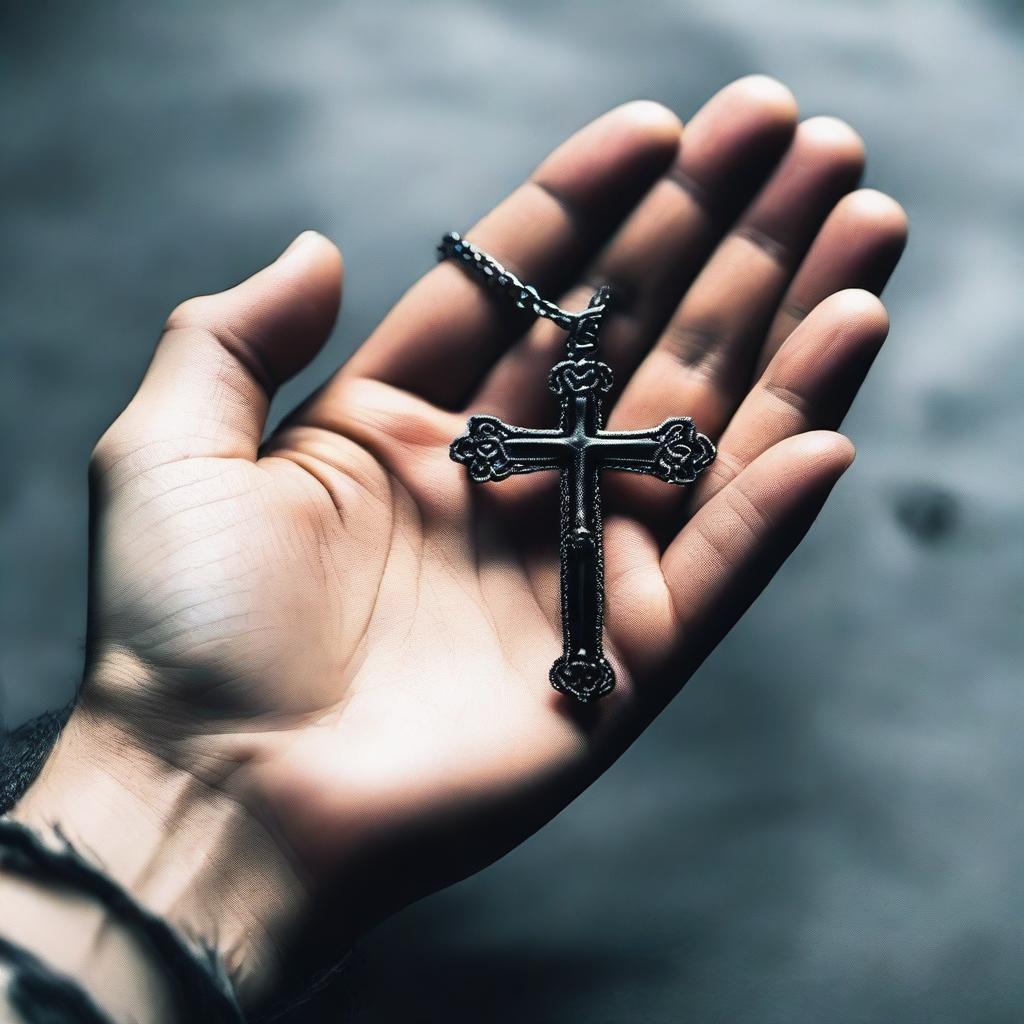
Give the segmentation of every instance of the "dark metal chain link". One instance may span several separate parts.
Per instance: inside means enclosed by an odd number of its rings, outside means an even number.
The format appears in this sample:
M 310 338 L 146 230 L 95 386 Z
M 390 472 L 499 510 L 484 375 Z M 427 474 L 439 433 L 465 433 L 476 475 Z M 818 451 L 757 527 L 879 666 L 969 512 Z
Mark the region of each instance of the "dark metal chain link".
M 523 283 L 518 277 L 493 258 L 456 232 L 449 232 L 442 238 L 437 250 L 439 261 L 450 259 L 458 261 L 492 288 L 510 300 L 515 307 L 531 312 L 535 316 L 553 321 L 564 330 L 571 330 L 581 318 L 582 314 L 566 311 L 553 302 L 542 298 L 534 287 Z

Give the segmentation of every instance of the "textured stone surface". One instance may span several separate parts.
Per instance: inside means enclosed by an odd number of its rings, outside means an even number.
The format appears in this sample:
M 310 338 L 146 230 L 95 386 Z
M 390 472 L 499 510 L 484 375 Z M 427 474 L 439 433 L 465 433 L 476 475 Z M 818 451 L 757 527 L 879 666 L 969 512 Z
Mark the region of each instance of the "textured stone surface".
M 282 409 L 335 366 L 430 259 L 441 231 L 467 225 L 568 131 L 608 106 L 638 95 L 664 100 L 685 115 L 712 89 L 747 71 L 768 71 L 792 84 L 807 113 L 836 112 L 860 128 L 872 153 L 868 181 L 896 193 L 912 214 L 912 250 L 890 293 L 894 334 L 848 424 L 861 456 L 798 557 L 652 731 L 575 807 L 498 866 L 392 921 L 359 949 L 322 1019 L 369 1020 L 660 1022 L 1000 1022 L 1020 1019 L 1024 998 L 1020 920 L 1024 915 L 1023 698 L 1024 518 L 1020 147 L 1010 111 L 1024 84 L 1020 20 L 1012 5 L 905 0 L 883 4 L 719 1 L 620 3 L 554 3 L 14 5 L 0 17 L 1 342 L 0 673 L 10 722 L 64 701 L 78 673 L 83 632 L 87 452 L 139 378 L 164 315 L 180 298 L 228 285 L 273 256 L 300 229 L 314 225 L 343 243 L 349 270 L 345 318 L 325 353 L 279 400 Z

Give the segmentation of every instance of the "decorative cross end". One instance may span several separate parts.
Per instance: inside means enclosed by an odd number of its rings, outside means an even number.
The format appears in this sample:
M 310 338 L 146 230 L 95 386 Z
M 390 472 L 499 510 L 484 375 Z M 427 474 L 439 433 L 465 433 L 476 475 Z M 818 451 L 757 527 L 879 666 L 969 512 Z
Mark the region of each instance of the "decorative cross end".
M 654 454 L 649 472 L 658 478 L 669 483 L 680 485 L 693 483 L 700 472 L 712 463 L 716 456 L 716 448 L 708 437 L 696 431 L 692 419 L 687 417 L 667 420 L 658 429 L 653 439 L 659 445 Z
M 606 363 L 589 359 L 569 360 L 558 362 L 549 373 L 548 386 L 550 391 L 561 397 L 590 394 L 599 395 L 610 390 L 613 380 L 611 369 Z
M 452 460 L 465 465 L 471 480 L 477 483 L 504 480 L 515 472 L 514 464 L 508 453 L 505 442 L 514 432 L 497 417 L 486 415 L 476 415 L 469 419 L 467 432 L 459 436 L 451 443 L 449 451 Z
M 613 690 L 615 685 L 614 671 L 606 658 L 589 655 L 584 649 L 574 654 L 564 654 L 555 661 L 550 669 L 549 676 L 552 687 L 557 691 L 571 696 L 581 703 L 588 703 L 605 696 Z

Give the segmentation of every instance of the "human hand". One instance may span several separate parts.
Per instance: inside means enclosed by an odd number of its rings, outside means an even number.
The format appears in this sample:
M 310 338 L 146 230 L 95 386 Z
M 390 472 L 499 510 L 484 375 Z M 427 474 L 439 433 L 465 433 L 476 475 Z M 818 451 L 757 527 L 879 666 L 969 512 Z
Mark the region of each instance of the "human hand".
M 270 395 L 323 345 L 339 305 L 341 262 L 331 242 L 308 233 L 271 266 L 227 293 L 190 300 L 173 313 L 139 393 L 96 447 L 88 657 L 80 709 L 19 814 L 30 821 L 59 820 L 79 834 L 152 905 L 220 942 L 238 971 L 265 974 L 314 919 L 339 947 L 386 913 L 501 856 L 561 809 L 630 743 L 728 631 L 800 539 L 854 453 L 837 428 L 888 329 L 878 293 L 902 251 L 906 219 L 892 199 L 855 188 L 864 161 L 860 140 L 841 122 L 817 117 L 796 127 L 796 106 L 785 88 L 759 76 L 734 83 L 712 99 L 684 130 L 667 110 L 648 102 L 620 107 L 573 137 L 466 236 L 567 308 L 584 306 L 594 282 L 610 282 L 625 298 L 603 328 L 601 353 L 619 385 L 607 404 L 609 429 L 631 429 L 686 414 L 719 445 L 718 460 L 689 493 L 655 481 L 606 475 L 606 652 L 619 680 L 611 697 L 581 711 L 548 687 L 547 671 L 560 646 L 556 487 L 553 473 L 476 489 L 447 454 L 469 411 L 494 413 L 515 424 L 550 425 L 555 411 L 544 381 L 565 337 L 548 323 L 518 334 L 516 322 L 452 264 L 433 268 L 408 292 L 351 360 L 261 445 Z M 89 804 L 88 793 L 102 791 L 106 817 Z

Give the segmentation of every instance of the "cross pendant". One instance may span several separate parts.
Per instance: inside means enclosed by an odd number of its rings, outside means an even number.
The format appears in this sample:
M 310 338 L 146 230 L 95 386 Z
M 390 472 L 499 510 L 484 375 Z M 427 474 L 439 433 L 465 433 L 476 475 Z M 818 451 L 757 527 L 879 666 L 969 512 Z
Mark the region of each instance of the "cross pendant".
M 558 429 L 535 429 L 508 425 L 490 414 L 470 417 L 467 432 L 451 442 L 450 458 L 465 465 L 473 482 L 501 481 L 514 474 L 551 470 L 560 472 L 560 566 L 563 650 L 548 674 L 555 690 L 586 703 L 608 694 L 615 686 L 615 674 L 603 651 L 603 544 L 599 476 L 604 469 L 641 473 L 678 485 L 689 484 L 715 459 L 715 448 L 688 417 L 670 418 L 655 428 L 635 431 L 603 431 L 601 397 L 613 385 L 610 366 L 589 356 L 597 347 L 598 330 L 611 293 L 603 288 L 594 295 L 587 310 L 574 316 L 567 337 L 568 357 L 551 369 L 547 386 L 560 400 L 560 417 Z

